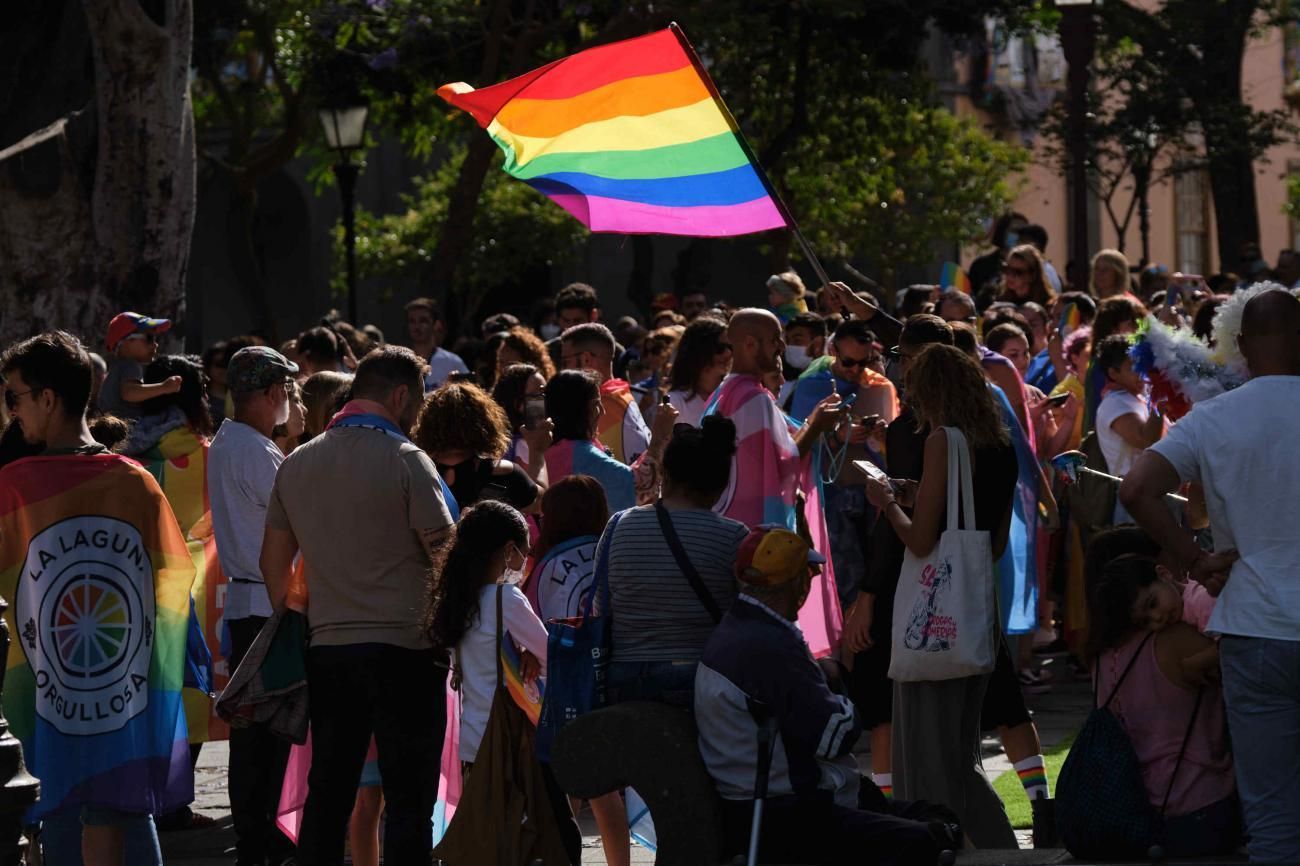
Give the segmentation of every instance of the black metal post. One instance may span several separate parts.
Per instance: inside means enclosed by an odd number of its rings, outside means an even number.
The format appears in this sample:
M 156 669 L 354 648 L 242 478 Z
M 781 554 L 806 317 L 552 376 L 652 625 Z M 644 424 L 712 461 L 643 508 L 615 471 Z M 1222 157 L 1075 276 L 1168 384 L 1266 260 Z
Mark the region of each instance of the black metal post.
M 23 819 L 30 806 L 35 802 L 39 794 L 39 781 L 26 771 L 21 743 L 11 734 L 2 711 L 5 669 L 0 665 L 0 866 L 17 866 L 24 861 L 26 844 L 23 834 Z M 0 659 L 7 658 L 10 642 L 9 629 L 2 616 L 9 604 L 0 597 Z
M 355 254 L 355 224 L 354 203 L 355 187 L 360 168 L 352 162 L 345 160 L 334 165 L 334 172 L 338 182 L 342 201 L 342 218 L 343 224 L 347 274 L 348 300 L 348 322 L 360 328 L 358 317 L 357 280 Z
M 1070 256 L 1076 267 L 1085 275 L 1091 251 L 1088 234 L 1088 184 L 1087 99 L 1091 65 L 1095 53 L 1096 37 L 1093 4 L 1065 6 L 1061 10 L 1060 34 L 1063 49 L 1068 65 L 1067 93 L 1068 119 L 1068 149 L 1070 156 L 1071 215 L 1071 235 Z

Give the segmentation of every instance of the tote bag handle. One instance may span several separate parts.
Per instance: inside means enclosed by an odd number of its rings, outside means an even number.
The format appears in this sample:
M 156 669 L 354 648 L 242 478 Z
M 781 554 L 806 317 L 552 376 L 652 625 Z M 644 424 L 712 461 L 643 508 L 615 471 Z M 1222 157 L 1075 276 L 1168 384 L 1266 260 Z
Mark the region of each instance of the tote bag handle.
M 963 528 L 969 531 L 976 529 L 974 501 L 974 489 L 970 456 L 966 437 L 957 427 L 944 427 L 947 437 L 948 459 L 947 490 L 947 530 L 954 531 Z

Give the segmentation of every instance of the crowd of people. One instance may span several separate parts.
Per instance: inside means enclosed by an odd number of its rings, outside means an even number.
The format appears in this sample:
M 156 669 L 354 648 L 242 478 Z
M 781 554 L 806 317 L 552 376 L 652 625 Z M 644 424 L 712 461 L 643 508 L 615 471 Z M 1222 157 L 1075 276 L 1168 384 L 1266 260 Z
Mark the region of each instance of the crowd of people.
M 257 864 L 379 862 L 381 815 L 387 864 L 427 864 L 448 748 L 466 780 L 499 765 L 482 757 L 502 675 L 502 633 L 524 681 L 565 676 L 548 657 L 548 624 L 589 615 L 610 620 L 605 702 L 658 701 L 694 714 L 701 757 L 723 800 L 728 856 L 748 849 L 762 706 L 777 730 L 759 850 L 778 862 L 931 862 L 947 847 L 1015 848 L 1016 835 L 981 765 L 981 735 L 996 731 L 1033 807 L 1035 845 L 1057 845 L 1051 782 L 1026 698 L 1070 678 L 1090 679 L 1130 736 L 1171 853 L 1228 853 L 1248 840 L 1252 861 L 1300 861 L 1300 642 L 1297 553 L 1286 505 L 1300 469 L 1283 431 L 1300 429 L 1300 304 L 1288 290 L 1300 276 L 1294 253 L 1279 262 L 1276 287 L 1247 302 L 1237 334 L 1216 333 L 1214 311 L 1261 272 L 1205 278 L 1131 266 L 1119 251 L 1098 252 L 1079 286 L 1046 259 L 1047 233 L 1013 213 L 996 223 L 993 249 L 971 266 L 972 293 L 910 285 L 891 300 L 835 282 L 812 292 L 793 271 L 767 281 L 768 307 L 736 309 L 700 290 L 661 299 L 650 317 L 605 322 L 596 289 L 576 282 L 521 317 L 496 311 L 448 349 L 449 325 L 433 299 L 409 301 L 405 341 L 332 316 L 277 347 L 250 335 L 213 344 L 199 357 L 168 353 L 170 321 L 125 311 L 101 334 L 40 333 L 3 353 L 5 427 L 0 442 L 0 544 L 25 574 L 50 528 L 120 500 L 112 519 L 145 539 L 153 560 L 139 592 L 158 593 L 155 661 L 133 686 L 154 696 L 126 720 L 167 747 L 131 779 L 139 794 L 123 800 L 102 777 L 82 780 L 73 764 L 110 767 L 121 742 L 59 725 L 43 652 L 71 661 L 60 620 L 26 619 L 34 589 L 21 584 L 10 661 L 31 664 L 38 724 L 15 726 L 44 792 L 31 817 L 51 866 L 162 863 L 156 829 L 201 825 L 186 797 L 211 706 L 187 673 L 184 708 L 163 687 L 208 654 L 208 676 L 268 662 L 266 642 L 288 603 L 306 613 L 304 672 L 312 744 L 306 803 L 292 839 L 278 820 L 291 746 L 262 715 L 230 728 L 229 792 L 240 866 Z M 1207 341 L 1236 340 L 1252 380 L 1174 421 L 1131 355 L 1133 336 L 1150 317 Z M 964 621 L 935 626 L 943 577 L 927 576 L 929 614 L 896 615 L 896 602 L 955 529 L 988 539 L 974 566 L 957 576 L 988 590 L 987 662 L 954 676 L 912 649 L 945 649 Z M 192 551 L 208 582 L 189 602 L 191 641 L 162 658 L 163 592 L 184 568 L 161 553 L 172 543 Z M 543 760 L 544 819 L 572 864 L 582 857 L 572 801 Z M 590 801 L 609 864 L 629 863 L 629 823 L 620 791 Z M 1081 449 L 1113 482 L 1099 510 L 1053 471 L 1052 457 Z M 91 480 L 100 487 L 66 502 L 51 495 Z M 871 768 L 861 775 L 852 751 L 867 737 Z M 64 765 L 46 759 L 52 747 L 81 757 Z

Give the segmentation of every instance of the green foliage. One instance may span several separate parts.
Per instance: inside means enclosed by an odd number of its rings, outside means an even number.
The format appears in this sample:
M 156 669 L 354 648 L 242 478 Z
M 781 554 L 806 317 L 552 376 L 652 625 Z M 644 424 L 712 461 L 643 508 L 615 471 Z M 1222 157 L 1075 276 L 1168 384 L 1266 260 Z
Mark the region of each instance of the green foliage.
M 1287 200 L 1282 207 L 1282 211 L 1293 220 L 1300 221 L 1300 175 L 1292 174 L 1286 177 L 1287 189 Z
M 818 123 L 818 134 L 801 142 L 785 180 L 791 199 L 818 254 L 845 260 L 861 253 L 878 269 L 887 286 L 903 264 L 931 261 L 937 242 L 973 243 L 985 234 L 984 220 L 1007 209 L 1019 190 L 1010 178 L 1028 164 L 1026 149 L 991 137 L 976 124 L 924 99 L 863 95 L 854 99 L 847 114 Z
M 464 263 L 459 289 L 467 298 L 478 298 L 494 287 L 511 284 L 539 264 L 559 264 L 575 256 L 588 230 L 545 197 L 500 171 L 500 156 L 486 178 L 474 224 L 474 241 Z M 400 213 L 379 215 L 360 208 L 356 214 L 358 276 L 400 279 L 416 277 L 430 266 L 444 227 L 450 191 L 459 174 L 465 151 L 461 147 L 431 174 L 415 179 L 415 193 L 402 197 L 407 210 Z M 337 292 L 345 289 L 341 228 L 336 237 L 336 263 L 332 284 Z

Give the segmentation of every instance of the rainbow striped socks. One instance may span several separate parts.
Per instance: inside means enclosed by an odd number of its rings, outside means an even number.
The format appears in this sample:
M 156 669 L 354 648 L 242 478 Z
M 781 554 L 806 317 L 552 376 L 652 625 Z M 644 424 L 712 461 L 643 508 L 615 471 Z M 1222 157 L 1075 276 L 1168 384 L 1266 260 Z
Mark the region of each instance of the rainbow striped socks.
M 881 791 L 887 800 L 893 800 L 892 773 L 873 773 L 872 779 L 874 783 Z
M 1044 757 L 1040 754 L 1018 762 L 1013 765 L 1031 803 L 1040 797 L 1045 798 L 1050 798 L 1050 791 L 1046 775 Z

